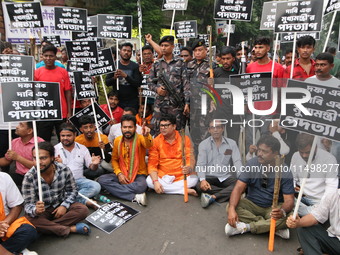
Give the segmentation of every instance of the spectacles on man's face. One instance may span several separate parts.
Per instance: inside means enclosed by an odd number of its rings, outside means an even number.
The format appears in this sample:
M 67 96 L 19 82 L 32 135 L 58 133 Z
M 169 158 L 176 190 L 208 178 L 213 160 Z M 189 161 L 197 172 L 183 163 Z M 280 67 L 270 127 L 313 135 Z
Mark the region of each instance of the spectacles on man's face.
M 171 125 L 173 124 L 169 123 L 167 124 L 160 124 L 160 128 L 165 128 L 166 129 L 167 128 Z

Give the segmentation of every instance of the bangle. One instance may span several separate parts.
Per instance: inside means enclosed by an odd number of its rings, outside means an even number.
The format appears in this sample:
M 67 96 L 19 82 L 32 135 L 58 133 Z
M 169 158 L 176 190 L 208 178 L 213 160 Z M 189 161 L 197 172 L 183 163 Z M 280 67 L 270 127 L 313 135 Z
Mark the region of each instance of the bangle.
M 153 184 L 156 182 L 158 182 L 158 179 L 154 180 L 153 179 Z

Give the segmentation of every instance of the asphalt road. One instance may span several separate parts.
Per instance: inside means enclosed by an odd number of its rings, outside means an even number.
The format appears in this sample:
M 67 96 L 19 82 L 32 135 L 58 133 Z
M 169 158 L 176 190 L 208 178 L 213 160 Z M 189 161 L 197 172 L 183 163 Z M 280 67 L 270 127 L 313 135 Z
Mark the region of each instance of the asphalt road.
M 199 198 L 189 197 L 189 203 L 183 203 L 183 196 L 177 195 L 158 195 L 153 192 L 148 192 L 148 207 L 142 207 L 134 203 L 123 201 L 122 202 L 142 212 L 109 235 L 93 226 L 91 227 L 92 233 L 88 236 L 72 234 L 66 238 L 61 238 L 54 236 L 41 236 L 29 249 L 37 252 L 41 255 L 115 255 L 193 255 L 239 255 L 243 254 L 260 255 L 272 254 L 279 255 L 297 254 L 296 249 L 299 245 L 296 232 L 291 230 L 291 240 L 284 240 L 279 237 L 275 237 L 275 251 L 271 253 L 267 250 L 268 240 L 268 234 L 254 235 L 249 233 L 228 238 L 223 231 L 227 220 L 226 209 L 226 203 L 212 205 L 206 209 L 201 208 Z

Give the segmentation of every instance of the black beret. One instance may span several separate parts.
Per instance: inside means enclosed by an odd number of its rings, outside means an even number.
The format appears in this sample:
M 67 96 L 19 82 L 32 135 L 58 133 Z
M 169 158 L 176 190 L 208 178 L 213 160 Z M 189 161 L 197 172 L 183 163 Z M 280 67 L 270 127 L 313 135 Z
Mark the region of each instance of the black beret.
M 194 41 L 192 45 L 192 50 L 196 50 L 194 49 L 201 46 L 205 46 L 205 40 L 203 39 L 198 39 Z
M 170 36 L 166 36 L 162 37 L 159 43 L 159 45 L 164 42 L 174 43 L 174 36 L 168 35 Z

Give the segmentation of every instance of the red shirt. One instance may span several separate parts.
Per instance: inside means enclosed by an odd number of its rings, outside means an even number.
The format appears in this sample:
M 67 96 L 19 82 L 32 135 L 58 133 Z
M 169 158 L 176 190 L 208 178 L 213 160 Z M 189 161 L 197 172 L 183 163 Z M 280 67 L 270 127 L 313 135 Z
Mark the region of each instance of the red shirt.
M 284 69 L 281 65 L 275 62 L 274 65 L 274 71 L 273 78 L 272 87 L 284 87 L 285 85 L 284 80 L 283 82 Z M 252 63 L 247 66 L 246 73 L 272 72 L 272 61 L 264 65 L 261 65 L 257 63 L 259 62 L 254 62 Z M 258 110 L 266 110 L 270 109 L 272 105 L 272 101 L 266 101 L 262 102 L 254 102 L 254 108 Z
M 295 62 L 293 72 L 293 76 L 292 78 L 294 79 L 303 81 L 309 77 L 315 75 L 315 61 L 312 59 L 310 59 L 312 65 L 310 71 L 309 75 L 300 64 L 299 59 L 296 59 Z M 290 79 L 291 68 L 291 65 L 285 69 L 284 78 Z
M 49 82 L 59 82 L 60 86 L 61 105 L 62 113 L 62 118 L 67 118 L 68 109 L 67 107 L 67 103 L 66 99 L 65 92 L 72 89 L 69 78 L 68 73 L 65 69 L 57 66 L 56 68 L 52 70 L 46 69 L 46 67 L 41 67 L 35 70 L 34 75 L 34 80 L 36 81 Z
M 117 106 L 112 112 L 113 117 L 116 121 L 116 123 L 120 123 L 121 122 L 121 118 L 123 114 L 123 109 L 121 107 Z M 110 111 L 109 113 L 109 108 L 107 104 L 104 104 L 100 105 L 101 109 L 111 118 Z

